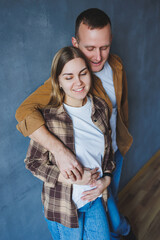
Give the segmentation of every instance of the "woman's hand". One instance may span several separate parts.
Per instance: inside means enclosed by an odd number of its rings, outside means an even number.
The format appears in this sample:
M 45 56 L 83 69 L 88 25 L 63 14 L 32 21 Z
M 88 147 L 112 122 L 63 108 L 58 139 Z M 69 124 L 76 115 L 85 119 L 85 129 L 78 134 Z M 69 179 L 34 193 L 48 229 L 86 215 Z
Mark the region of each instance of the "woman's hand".
M 89 185 L 94 184 L 99 177 L 100 176 L 100 172 L 98 172 L 98 169 L 100 168 L 97 167 L 93 169 L 85 168 L 84 169 L 84 173 L 83 171 L 82 179 L 80 180 L 73 181 L 70 179 L 65 179 L 61 173 L 60 174 L 58 180 L 58 181 L 68 184 L 86 185 Z
M 111 181 L 111 177 L 107 176 L 106 176 L 104 177 L 103 177 L 99 179 L 94 183 L 89 186 L 94 187 L 95 187 L 95 188 L 88 191 L 83 192 L 81 199 L 85 201 L 89 201 L 87 202 L 93 201 L 102 194 L 105 189 L 110 185 Z
M 98 172 L 98 169 L 100 168 L 97 167 L 93 169 L 85 168 L 84 167 L 84 172 L 82 176 L 82 179 L 80 180 L 75 181 L 72 183 L 79 185 L 89 185 L 94 184 L 99 177 L 100 176 L 100 172 Z

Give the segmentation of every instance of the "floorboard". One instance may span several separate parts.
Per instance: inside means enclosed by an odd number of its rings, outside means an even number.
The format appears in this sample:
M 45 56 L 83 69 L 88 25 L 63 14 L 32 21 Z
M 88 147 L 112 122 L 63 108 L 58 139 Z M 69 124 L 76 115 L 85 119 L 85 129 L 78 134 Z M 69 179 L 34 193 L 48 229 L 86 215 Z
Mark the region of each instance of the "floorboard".
M 129 218 L 133 228 L 138 240 L 160 240 L 160 151 L 158 151 L 153 157 L 139 172 L 119 194 L 119 208 L 122 213 Z

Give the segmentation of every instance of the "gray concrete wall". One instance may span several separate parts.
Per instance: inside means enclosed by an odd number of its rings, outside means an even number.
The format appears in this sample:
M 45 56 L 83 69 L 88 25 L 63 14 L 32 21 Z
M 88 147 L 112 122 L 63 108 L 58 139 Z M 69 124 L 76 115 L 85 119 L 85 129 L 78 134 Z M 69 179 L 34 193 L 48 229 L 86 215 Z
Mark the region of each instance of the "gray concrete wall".
M 54 0 L 40 1 L 32 0 L 0 0 L 0 100 L 1 111 L 0 122 L 0 154 L 1 158 L 0 165 L 0 239 L 5 240 L 38 240 L 40 239 L 47 240 L 51 239 L 49 232 L 43 218 L 42 207 L 40 198 L 42 185 L 40 181 L 32 176 L 25 168 L 23 161 L 28 147 L 29 139 L 22 136 L 16 129 L 15 111 L 23 100 L 49 77 L 52 58 L 57 50 L 66 45 L 71 45 L 71 38 L 74 34 L 74 23 L 77 16 L 81 11 L 91 7 L 97 7 L 105 11 L 111 17 L 113 32 L 113 39 L 112 52 L 118 54 L 123 61 L 127 73 L 129 94 L 129 107 L 130 131 L 134 138 L 134 142 L 131 149 L 126 156 L 124 163 L 120 189 L 128 183 L 128 182 L 151 157 L 160 147 L 160 131 L 159 127 L 160 119 L 160 100 L 159 96 L 160 86 L 159 76 L 160 52 L 159 38 L 160 39 L 160 0 L 116 0 L 112 1 L 106 0 L 101 0 L 97 1 L 93 0 L 86 1 L 64 0 L 58 1 Z

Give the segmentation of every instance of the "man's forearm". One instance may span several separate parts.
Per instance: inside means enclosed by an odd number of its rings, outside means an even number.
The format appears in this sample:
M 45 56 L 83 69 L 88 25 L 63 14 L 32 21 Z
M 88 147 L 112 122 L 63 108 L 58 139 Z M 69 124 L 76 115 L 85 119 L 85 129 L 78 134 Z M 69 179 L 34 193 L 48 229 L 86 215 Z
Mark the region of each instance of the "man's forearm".
M 49 132 L 45 126 L 46 125 L 44 125 L 28 136 L 32 139 L 37 142 L 54 155 L 56 163 L 59 169 L 62 174 L 66 179 L 70 178 L 73 182 L 74 181 L 77 179 L 81 179 L 83 173 L 83 169 L 81 165 L 77 160 L 75 155 L 55 136 Z
M 49 132 L 45 126 L 46 125 L 42 125 L 40 128 L 35 131 L 30 135 L 29 136 L 31 139 L 37 142 L 49 151 L 54 155 L 57 155 L 59 151 L 61 151 L 64 147 L 62 142 L 55 136 Z

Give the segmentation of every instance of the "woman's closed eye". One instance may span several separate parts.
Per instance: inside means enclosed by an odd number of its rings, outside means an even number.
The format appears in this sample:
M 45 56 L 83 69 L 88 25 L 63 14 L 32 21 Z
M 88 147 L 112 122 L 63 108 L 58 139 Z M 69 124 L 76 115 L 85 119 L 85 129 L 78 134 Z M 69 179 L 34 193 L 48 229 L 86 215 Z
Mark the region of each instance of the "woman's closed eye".
M 73 77 L 66 77 L 65 80 L 72 80 Z
M 82 76 L 84 76 L 88 73 L 86 72 L 84 73 L 79 74 Z
M 73 74 L 69 74 L 71 73 L 67 74 L 64 74 L 64 79 L 67 80 L 72 80 L 73 78 Z
M 85 71 L 80 73 L 80 76 L 83 76 L 87 75 L 88 71 L 87 70 Z

